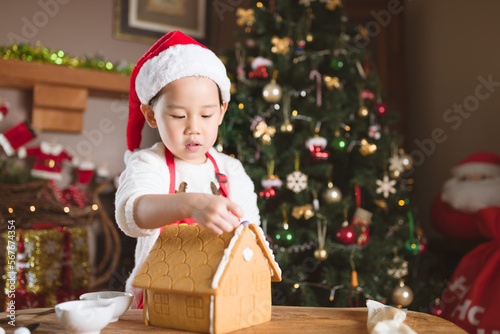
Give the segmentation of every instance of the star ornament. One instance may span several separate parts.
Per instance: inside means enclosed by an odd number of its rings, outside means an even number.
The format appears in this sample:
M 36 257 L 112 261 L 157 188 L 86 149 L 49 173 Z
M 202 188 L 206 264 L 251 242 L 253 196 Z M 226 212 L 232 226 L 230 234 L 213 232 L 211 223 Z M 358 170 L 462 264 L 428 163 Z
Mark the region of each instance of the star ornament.
M 389 197 L 389 193 L 395 194 L 396 192 L 395 186 L 396 182 L 396 180 L 389 180 L 389 179 L 388 175 L 384 175 L 383 179 L 381 180 L 376 180 L 376 185 L 377 183 L 378 187 L 376 190 L 377 195 L 378 194 L 382 193 L 385 199 Z

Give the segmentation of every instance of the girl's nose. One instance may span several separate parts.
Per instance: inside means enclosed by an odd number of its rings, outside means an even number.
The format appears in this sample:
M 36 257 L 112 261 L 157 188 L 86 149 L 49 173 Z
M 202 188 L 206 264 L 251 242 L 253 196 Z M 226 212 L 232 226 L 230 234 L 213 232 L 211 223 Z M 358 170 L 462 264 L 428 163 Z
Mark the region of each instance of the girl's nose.
M 192 117 L 188 119 L 188 123 L 186 129 L 187 134 L 199 134 L 198 121 L 195 117 Z

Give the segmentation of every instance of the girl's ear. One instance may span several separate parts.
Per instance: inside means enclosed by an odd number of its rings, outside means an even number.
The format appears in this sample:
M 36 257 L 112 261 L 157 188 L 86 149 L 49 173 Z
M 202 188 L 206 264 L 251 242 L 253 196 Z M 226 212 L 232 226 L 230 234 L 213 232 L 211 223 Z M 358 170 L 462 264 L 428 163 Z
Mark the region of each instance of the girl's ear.
M 153 108 L 149 105 L 143 104 L 141 104 L 140 108 L 145 118 L 145 119 L 151 128 L 156 128 L 157 126 Z
M 221 105 L 220 108 L 221 114 L 220 112 L 219 126 L 222 123 L 223 119 L 228 107 L 228 103 L 227 101 L 223 101 L 222 107 Z

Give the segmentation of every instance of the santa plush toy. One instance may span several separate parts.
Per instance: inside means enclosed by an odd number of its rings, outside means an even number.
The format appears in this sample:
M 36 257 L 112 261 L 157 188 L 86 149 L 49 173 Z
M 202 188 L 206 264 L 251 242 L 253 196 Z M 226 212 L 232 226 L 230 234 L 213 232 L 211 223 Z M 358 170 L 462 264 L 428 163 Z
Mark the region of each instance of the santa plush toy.
M 500 214 L 500 156 L 490 152 L 478 152 L 471 155 L 459 163 L 452 171 L 453 177 L 444 184 L 442 192 L 435 200 L 431 209 L 431 219 L 438 230 L 446 236 L 456 238 L 480 238 L 485 240 L 462 257 L 442 293 L 440 307 L 442 317 L 454 323 L 470 333 L 500 333 L 500 288 Z
M 500 207 L 500 156 L 491 152 L 476 152 L 467 157 L 452 169 L 452 178 L 446 181 L 440 194 L 435 198 L 431 208 L 431 220 L 437 230 L 447 237 L 458 238 L 478 239 L 483 237 L 477 227 L 475 221 L 478 212 L 482 209 L 490 207 Z

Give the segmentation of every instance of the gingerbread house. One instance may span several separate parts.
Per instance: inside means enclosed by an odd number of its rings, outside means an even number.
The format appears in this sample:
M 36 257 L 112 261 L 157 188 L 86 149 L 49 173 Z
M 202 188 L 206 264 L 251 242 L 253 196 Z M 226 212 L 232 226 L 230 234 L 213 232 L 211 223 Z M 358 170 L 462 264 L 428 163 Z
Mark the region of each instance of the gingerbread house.
M 253 224 L 242 224 L 232 232 L 218 235 L 195 224 L 191 225 L 166 226 L 160 235 L 133 282 L 133 286 L 144 289 L 144 318 L 146 325 L 209 333 L 223 333 L 267 322 L 271 319 L 271 281 L 281 281 L 281 271 L 277 263 L 261 228 Z

